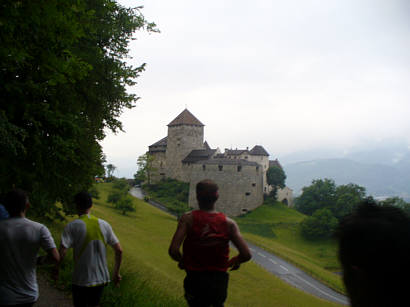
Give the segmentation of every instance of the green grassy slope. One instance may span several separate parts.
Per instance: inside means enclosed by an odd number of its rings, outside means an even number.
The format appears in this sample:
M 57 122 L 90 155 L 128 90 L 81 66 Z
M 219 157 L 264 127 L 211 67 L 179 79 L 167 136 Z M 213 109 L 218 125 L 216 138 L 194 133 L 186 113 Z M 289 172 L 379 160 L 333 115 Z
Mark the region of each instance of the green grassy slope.
M 110 222 L 124 249 L 124 259 L 121 271 L 123 278 L 120 288 L 109 287 L 103 296 L 106 305 L 115 306 L 186 306 L 183 296 L 182 284 L 185 273 L 177 268 L 177 264 L 168 257 L 167 251 L 170 241 L 177 224 L 175 217 L 161 211 L 138 199 L 132 199 L 137 209 L 134 213 L 124 216 L 110 206 L 105 202 L 107 195 L 111 188 L 111 184 L 98 184 L 97 187 L 100 192 L 100 200 L 96 200 L 91 214 Z M 339 305 L 322 300 L 307 294 L 286 284 L 254 263 L 250 262 L 243 265 L 239 271 L 231 272 L 228 298 L 226 306 L 254 306 L 269 307 L 304 306 L 308 307 L 335 306 Z M 113 253 L 109 250 L 110 267 L 113 263 Z M 54 226 L 53 231 L 57 232 L 60 227 Z
M 334 289 L 340 292 L 345 292 L 340 276 L 333 272 L 340 271 L 340 266 L 337 259 L 337 253 L 336 242 L 333 240 L 309 241 L 302 237 L 299 230 L 299 224 L 306 216 L 278 202 L 273 204 L 266 204 L 256 209 L 245 216 L 236 218 L 241 231 L 246 239 L 290 261 L 324 282 Z

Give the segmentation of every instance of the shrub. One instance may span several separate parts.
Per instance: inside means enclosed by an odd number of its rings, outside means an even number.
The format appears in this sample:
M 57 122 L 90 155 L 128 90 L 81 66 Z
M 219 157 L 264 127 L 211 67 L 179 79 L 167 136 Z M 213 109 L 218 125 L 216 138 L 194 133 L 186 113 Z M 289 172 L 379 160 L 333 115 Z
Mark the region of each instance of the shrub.
M 124 178 L 120 178 L 122 179 L 116 179 L 113 183 L 113 188 L 117 189 L 118 190 L 124 191 L 128 191 L 130 187 L 129 186 L 128 181 Z
M 301 228 L 302 235 L 308 239 L 312 240 L 313 239 L 318 239 L 327 238 L 333 235 L 334 231 L 337 227 L 338 221 L 332 214 L 332 212 L 328 209 L 320 209 L 315 211 L 313 215 L 304 219 L 300 224 Z
M 114 204 L 114 208 L 122 212 L 123 215 L 126 215 L 127 212 L 132 212 L 136 211 L 135 207 L 131 199 L 127 196 L 123 197 L 119 200 L 119 201 Z
M 100 197 L 99 192 L 95 186 L 94 185 L 89 189 L 88 193 L 89 192 L 92 197 L 92 198 L 97 199 L 101 198 Z
M 116 203 L 123 197 L 124 193 L 120 191 L 113 191 L 112 193 L 111 191 L 107 198 L 107 202 L 112 203 Z

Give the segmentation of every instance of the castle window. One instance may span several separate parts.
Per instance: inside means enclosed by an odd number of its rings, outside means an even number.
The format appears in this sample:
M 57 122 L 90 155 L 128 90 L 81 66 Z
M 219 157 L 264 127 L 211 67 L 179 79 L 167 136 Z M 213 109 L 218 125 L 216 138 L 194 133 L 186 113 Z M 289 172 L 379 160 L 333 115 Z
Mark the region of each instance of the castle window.
M 242 168 L 242 166 L 240 165 L 237 166 L 237 171 L 240 172 Z
M 240 211 L 242 211 L 242 213 L 245 213 L 243 214 L 248 213 L 248 209 L 244 208 Z
M 203 171 L 207 170 L 206 169 L 206 165 L 203 164 L 202 167 Z
M 223 165 L 218 165 L 219 171 L 222 171 L 223 169 Z
M 260 170 L 259 169 L 259 166 L 256 166 L 256 171 Z
M 245 159 L 248 159 L 248 156 L 245 156 Z
M 245 194 L 246 196 L 250 196 L 251 193 L 250 192 L 246 192 Z
M 161 176 L 165 176 L 165 173 L 160 173 Z
M 256 185 L 256 183 L 252 183 L 252 186 L 255 187 Z

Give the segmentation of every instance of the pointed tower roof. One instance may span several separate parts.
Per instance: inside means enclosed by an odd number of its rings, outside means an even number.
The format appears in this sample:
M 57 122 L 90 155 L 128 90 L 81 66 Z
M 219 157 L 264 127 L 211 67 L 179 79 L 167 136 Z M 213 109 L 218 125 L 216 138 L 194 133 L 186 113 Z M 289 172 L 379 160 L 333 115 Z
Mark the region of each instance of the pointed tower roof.
M 186 109 L 181 113 L 172 121 L 167 125 L 169 126 L 190 125 L 197 126 L 205 126 L 187 109 Z
M 263 147 L 259 145 L 255 145 L 250 151 L 251 156 L 252 155 L 265 156 L 269 156 L 269 154 Z

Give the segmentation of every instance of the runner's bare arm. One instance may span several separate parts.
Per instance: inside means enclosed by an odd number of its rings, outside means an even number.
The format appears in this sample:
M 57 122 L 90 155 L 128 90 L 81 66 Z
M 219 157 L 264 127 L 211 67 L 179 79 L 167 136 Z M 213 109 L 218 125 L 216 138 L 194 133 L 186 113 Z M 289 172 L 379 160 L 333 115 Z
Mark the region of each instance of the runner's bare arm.
M 60 256 L 58 250 L 55 248 L 51 248 L 47 250 L 46 249 L 47 255 L 45 256 L 38 256 L 37 259 L 37 265 L 50 264 L 55 264 L 59 262 L 60 260 Z
M 228 224 L 229 229 L 230 239 L 238 250 L 240 254 L 230 259 L 228 264 L 232 271 L 233 270 L 237 270 L 240 266 L 241 263 L 245 262 L 250 260 L 252 256 L 251 255 L 249 248 L 247 244 L 240 233 L 239 228 L 236 223 L 236 222 L 229 218 L 227 218 Z
M 53 273 L 53 278 L 57 283 L 59 276 L 60 264 L 61 264 L 66 254 L 68 249 L 61 244 L 60 243 L 59 252 L 58 250 L 59 256 L 59 261 L 57 262 L 56 263 Z
M 60 262 L 60 255 L 57 249 L 58 248 L 53 248 L 48 250 L 47 251 L 48 257 L 50 260 L 51 258 L 53 262 L 58 263 Z
M 113 277 L 113 281 L 116 286 L 118 286 L 122 278 L 120 274 L 119 273 L 122 260 L 122 255 L 123 251 L 121 246 L 119 242 L 115 244 L 111 247 L 114 249 L 115 255 L 115 261 Z
M 180 263 L 181 263 L 182 257 L 180 250 L 181 245 L 184 240 L 186 236 L 187 232 L 192 217 L 193 216 L 189 213 L 183 215 L 180 219 L 175 233 L 172 239 L 168 252 L 172 259 Z

